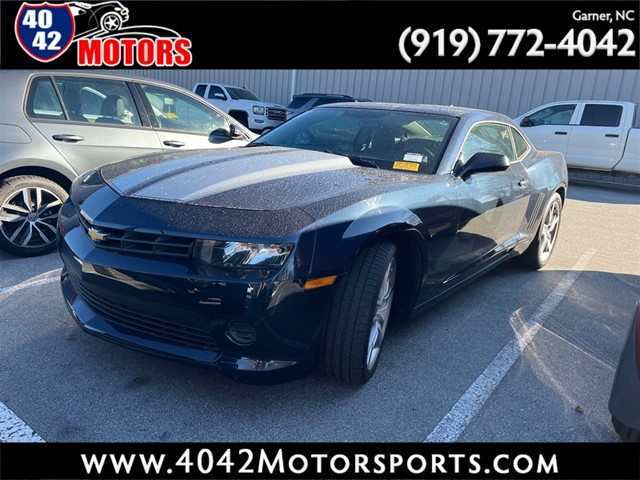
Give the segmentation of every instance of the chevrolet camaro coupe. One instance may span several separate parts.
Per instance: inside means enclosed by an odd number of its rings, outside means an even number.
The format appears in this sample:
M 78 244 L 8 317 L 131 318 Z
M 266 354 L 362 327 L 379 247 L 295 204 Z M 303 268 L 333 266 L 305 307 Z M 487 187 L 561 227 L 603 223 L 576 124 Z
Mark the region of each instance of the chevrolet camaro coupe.
M 104 166 L 78 177 L 59 215 L 59 249 L 64 265 L 61 280 L 63 294 L 74 320 L 88 333 L 134 349 L 212 367 L 237 380 L 271 384 L 304 376 L 315 366 L 331 377 L 356 385 L 366 383 L 376 371 L 388 323 L 420 312 L 466 283 L 514 256 L 536 270 L 546 265 L 556 244 L 567 187 L 567 169 L 562 153 L 537 151 L 512 121 L 502 114 L 455 107 L 369 103 L 331 104 L 309 110 L 241 148 L 149 154 Z M 229 133 L 223 130 L 211 132 L 212 142 Z

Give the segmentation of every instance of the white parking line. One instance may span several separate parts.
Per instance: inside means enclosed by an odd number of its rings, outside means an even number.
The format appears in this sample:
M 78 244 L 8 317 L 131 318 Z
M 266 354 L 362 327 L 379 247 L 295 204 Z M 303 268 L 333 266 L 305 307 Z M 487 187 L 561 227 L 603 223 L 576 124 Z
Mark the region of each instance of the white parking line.
M 589 249 L 580 258 L 572 268 L 538 307 L 531 317 L 515 334 L 513 339 L 506 344 L 493 360 L 460 398 L 434 429 L 426 438 L 425 442 L 453 442 L 457 440 L 479 411 L 527 346 L 538 332 L 551 313 L 555 310 L 596 252 L 596 249 Z
M 45 442 L 42 438 L 29 427 L 8 408 L 0 401 L 0 443 L 7 442 Z
M 24 289 L 42 285 L 52 283 L 59 281 L 61 269 L 56 269 L 45 273 L 46 277 L 31 281 L 24 282 L 19 284 L 7 287 L 0 287 L 0 295 L 11 293 Z

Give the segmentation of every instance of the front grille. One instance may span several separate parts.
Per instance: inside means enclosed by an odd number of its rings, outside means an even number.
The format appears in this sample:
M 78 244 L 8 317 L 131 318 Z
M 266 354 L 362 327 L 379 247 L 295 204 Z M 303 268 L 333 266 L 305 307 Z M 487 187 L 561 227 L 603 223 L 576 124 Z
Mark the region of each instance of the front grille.
M 190 258 L 195 239 L 190 238 L 160 234 L 146 233 L 141 233 L 122 229 L 98 227 L 93 226 L 82 215 L 79 215 L 80 221 L 90 239 L 97 247 L 108 250 L 130 253 L 134 253 L 186 258 Z
M 89 305 L 91 309 L 112 325 L 122 327 L 164 340 L 194 348 L 213 351 L 218 351 L 217 346 L 207 330 L 181 324 L 139 313 L 108 301 L 92 293 L 73 278 L 71 278 L 74 287 L 83 301 Z
M 266 110 L 266 117 L 270 120 L 277 120 L 282 121 L 286 120 L 286 109 L 269 108 L 269 106 Z

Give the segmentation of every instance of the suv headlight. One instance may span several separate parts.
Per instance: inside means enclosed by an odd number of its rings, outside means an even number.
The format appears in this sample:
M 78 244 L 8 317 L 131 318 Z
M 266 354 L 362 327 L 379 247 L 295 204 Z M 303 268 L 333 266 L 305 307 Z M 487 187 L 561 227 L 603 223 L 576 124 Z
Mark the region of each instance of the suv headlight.
M 253 106 L 253 113 L 257 115 L 264 115 L 265 109 L 265 107 L 263 106 Z
M 293 248 L 293 244 L 273 244 L 259 243 L 231 242 L 211 240 L 199 240 L 195 242 L 193 258 L 198 261 L 215 267 L 270 268 L 278 267 L 282 266 Z

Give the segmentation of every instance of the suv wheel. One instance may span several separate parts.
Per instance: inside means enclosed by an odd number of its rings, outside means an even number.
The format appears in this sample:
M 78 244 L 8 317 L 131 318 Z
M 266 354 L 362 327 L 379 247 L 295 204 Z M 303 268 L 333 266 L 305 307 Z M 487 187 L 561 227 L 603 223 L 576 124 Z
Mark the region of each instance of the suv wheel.
M 10 253 L 21 256 L 33 256 L 47 253 L 55 248 L 57 235 L 57 222 L 59 209 L 68 196 L 67 192 L 58 184 L 45 178 L 36 176 L 16 176 L 0 181 L 0 248 Z

